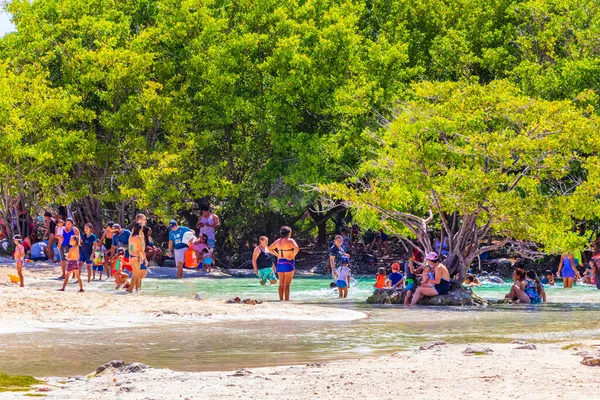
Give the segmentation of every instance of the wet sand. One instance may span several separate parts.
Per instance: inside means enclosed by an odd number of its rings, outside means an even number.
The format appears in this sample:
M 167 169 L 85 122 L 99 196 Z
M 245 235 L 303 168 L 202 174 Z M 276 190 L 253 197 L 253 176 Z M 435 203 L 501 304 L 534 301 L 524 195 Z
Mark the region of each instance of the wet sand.
M 465 345 L 449 345 L 429 350 L 414 350 L 383 357 L 308 365 L 260 368 L 236 371 L 192 373 L 150 368 L 137 373 L 124 373 L 110 369 L 98 376 L 62 378 L 47 378 L 47 383 L 36 387 L 49 398 L 74 399 L 267 399 L 446 399 L 451 398 L 474 399 L 569 399 L 596 398 L 596 389 L 600 383 L 600 369 L 582 365 L 578 350 L 561 348 L 567 343 L 537 345 L 537 350 L 518 350 L 518 345 L 504 344 L 490 344 L 493 353 L 486 355 L 464 355 Z M 16 393 L 5 398 L 20 398 Z M 590 347 L 600 342 L 587 342 Z

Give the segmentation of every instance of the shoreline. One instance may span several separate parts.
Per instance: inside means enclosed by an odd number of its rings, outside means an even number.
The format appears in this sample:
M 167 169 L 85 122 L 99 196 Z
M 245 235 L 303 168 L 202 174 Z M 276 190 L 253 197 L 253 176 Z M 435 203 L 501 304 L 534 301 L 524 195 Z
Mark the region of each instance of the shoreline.
M 541 399 L 555 398 L 568 399 L 588 398 L 593 387 L 600 383 L 600 370 L 582 364 L 582 352 L 597 354 L 600 341 L 586 341 L 581 345 L 571 346 L 574 342 L 537 344 L 535 349 L 519 349 L 520 344 L 484 344 L 470 345 L 475 350 L 492 350 L 487 355 L 484 351 L 471 354 L 462 353 L 469 345 L 450 344 L 438 346 L 425 350 L 409 350 L 378 357 L 298 365 L 255 368 L 227 371 L 203 372 L 184 372 L 140 366 L 135 363 L 119 368 L 109 368 L 98 374 L 74 377 L 48 377 L 43 384 L 34 386 L 32 392 L 50 398 L 73 399 L 87 398 L 100 399 L 164 399 L 179 398 L 196 399 L 200 398 L 289 399 L 341 399 L 364 398 L 393 399 L 407 397 L 417 399 L 446 399 L 452 397 L 472 399 L 489 398 Z M 22 398 L 23 393 L 11 392 L 2 398 Z

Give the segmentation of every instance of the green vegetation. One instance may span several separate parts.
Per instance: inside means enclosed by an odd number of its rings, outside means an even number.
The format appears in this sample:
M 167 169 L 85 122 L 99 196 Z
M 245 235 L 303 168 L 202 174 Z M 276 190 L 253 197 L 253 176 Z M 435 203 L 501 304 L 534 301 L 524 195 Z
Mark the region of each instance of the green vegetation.
M 566 251 L 581 247 L 594 230 L 586 224 L 582 235 L 573 234 L 574 225 L 599 221 L 600 180 L 597 137 L 600 73 L 600 5 L 595 0 L 370 0 L 305 1 L 301 0 L 129 0 L 117 1 L 65 0 L 13 0 L 6 5 L 18 30 L 0 39 L 0 185 L 2 218 L 11 221 L 11 199 L 21 196 L 26 207 L 38 211 L 47 206 L 73 203 L 98 227 L 107 216 L 124 223 L 139 211 L 150 210 L 165 221 L 177 213 L 187 219 L 200 202 L 215 204 L 224 223 L 219 242 L 232 248 L 285 222 L 325 240 L 328 220 L 348 212 L 364 227 L 385 227 L 400 235 L 419 239 L 426 249 L 424 233 L 430 226 L 448 236 L 458 269 L 482 253 L 478 240 L 491 234 L 501 239 L 493 245 L 512 243 L 524 250 Z
M 577 349 L 583 346 L 581 343 L 573 343 L 575 344 L 571 344 L 561 347 L 561 350 L 579 350 Z
M 29 376 L 14 376 L 0 373 L 0 392 L 28 391 L 32 385 L 39 384 L 43 382 Z

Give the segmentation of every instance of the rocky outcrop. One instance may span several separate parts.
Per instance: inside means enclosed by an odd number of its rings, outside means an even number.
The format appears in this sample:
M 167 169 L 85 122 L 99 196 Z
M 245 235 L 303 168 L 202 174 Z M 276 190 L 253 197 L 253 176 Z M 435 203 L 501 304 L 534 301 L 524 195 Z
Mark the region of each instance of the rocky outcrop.
M 149 368 L 147 365 L 140 363 L 126 363 L 121 360 L 113 360 L 103 365 L 99 366 L 96 370 L 92 375 L 95 376 L 99 376 L 107 371 L 111 371 L 123 373 L 137 373 Z
M 448 294 L 431 297 L 425 297 L 417 304 L 422 305 L 449 306 L 476 306 L 487 305 L 487 301 L 474 294 L 470 288 L 466 288 L 458 284 L 454 284 Z M 405 291 L 397 289 L 376 289 L 366 302 L 369 304 L 404 304 Z

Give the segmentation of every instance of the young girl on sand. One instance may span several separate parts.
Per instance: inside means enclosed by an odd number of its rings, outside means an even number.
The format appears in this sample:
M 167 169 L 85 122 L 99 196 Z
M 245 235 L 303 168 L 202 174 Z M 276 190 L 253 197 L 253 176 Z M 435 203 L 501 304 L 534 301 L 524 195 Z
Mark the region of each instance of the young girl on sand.
M 105 228 L 102 236 L 100 240 L 105 247 L 104 256 L 104 268 L 106 271 L 107 278 L 111 278 L 111 269 L 109 264 L 112 259 L 116 255 L 111 254 L 113 231 L 114 222 L 110 221 Z
M 20 287 L 24 287 L 24 279 L 22 271 L 24 263 L 25 251 L 22 243 L 23 240 L 21 235 L 15 235 L 13 239 L 15 246 L 14 260 L 15 260 L 17 272 L 19 277 L 20 283 Z
M 84 292 L 82 285 L 82 280 L 80 276 L 79 262 L 80 256 L 80 252 L 79 248 L 80 244 L 77 236 L 73 235 L 70 239 L 70 248 L 66 256 L 67 263 L 67 267 L 64 281 L 63 286 L 59 291 L 65 291 L 65 290 L 72 272 L 78 281 L 80 289 L 79 292 Z
M 92 280 L 96 280 L 96 272 L 99 272 L 99 280 L 101 281 L 104 268 L 104 257 L 102 249 L 102 242 L 97 240 L 94 244 L 94 248 L 93 265 Z

